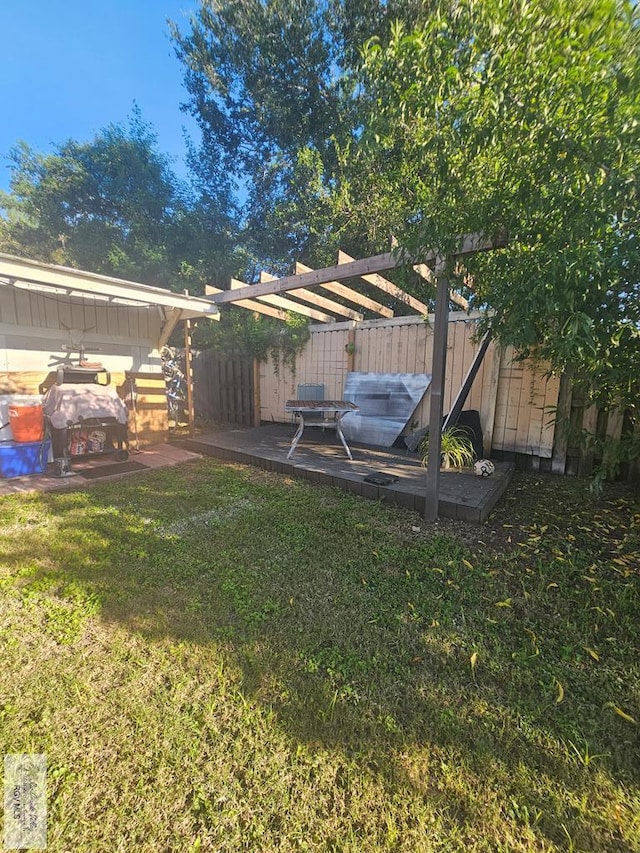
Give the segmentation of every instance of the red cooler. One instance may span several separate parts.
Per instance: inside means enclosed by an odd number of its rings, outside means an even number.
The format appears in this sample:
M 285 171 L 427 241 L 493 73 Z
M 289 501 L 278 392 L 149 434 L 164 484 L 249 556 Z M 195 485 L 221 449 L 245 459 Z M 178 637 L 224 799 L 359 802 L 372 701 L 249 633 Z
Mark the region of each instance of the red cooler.
M 43 411 L 41 403 L 21 403 L 11 403 L 8 408 L 9 419 L 13 440 L 17 442 L 38 442 L 43 440 L 45 435 L 45 429 Z

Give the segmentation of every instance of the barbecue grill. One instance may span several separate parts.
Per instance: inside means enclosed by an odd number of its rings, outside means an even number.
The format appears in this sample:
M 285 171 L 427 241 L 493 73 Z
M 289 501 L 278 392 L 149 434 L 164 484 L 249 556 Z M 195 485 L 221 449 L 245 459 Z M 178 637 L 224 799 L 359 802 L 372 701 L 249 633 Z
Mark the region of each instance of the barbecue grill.
M 128 458 L 127 412 L 126 406 L 110 383 L 110 375 L 101 365 L 82 363 L 78 366 L 63 367 L 58 370 L 57 381 L 44 395 L 43 410 L 49 426 L 57 474 L 62 475 L 67 473 L 74 459 L 114 453 L 119 462 Z

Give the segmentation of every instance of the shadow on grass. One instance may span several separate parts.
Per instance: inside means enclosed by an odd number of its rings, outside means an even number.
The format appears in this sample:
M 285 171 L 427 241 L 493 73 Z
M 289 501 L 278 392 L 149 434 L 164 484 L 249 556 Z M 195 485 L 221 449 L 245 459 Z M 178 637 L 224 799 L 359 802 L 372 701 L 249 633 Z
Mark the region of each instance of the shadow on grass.
M 445 821 L 471 834 L 485 822 L 483 790 L 489 790 L 507 821 L 561 847 L 570 839 L 578 849 L 629 851 L 633 849 L 598 809 L 583 805 L 640 782 L 640 746 L 636 728 L 610 711 L 638 689 L 637 628 L 632 617 L 638 602 L 638 574 L 622 571 L 638 530 L 615 551 L 620 564 L 595 566 L 590 548 L 581 549 L 562 529 L 548 540 L 549 504 L 542 502 L 540 526 L 531 508 L 526 534 L 500 548 L 469 548 L 450 535 L 413 533 L 414 516 L 320 488 L 247 469 L 208 462 L 85 491 L 43 495 L 16 504 L 14 545 L 7 561 L 23 590 L 81 603 L 83 595 L 98 603 L 100 617 L 155 640 L 164 638 L 219 649 L 241 670 L 241 690 L 247 700 L 270 709 L 292 741 L 341 750 L 365 773 L 377 776 L 389 792 L 407 789 L 436 801 Z M 634 501 L 622 497 L 621 519 Z M 488 527 L 477 532 L 486 540 Z

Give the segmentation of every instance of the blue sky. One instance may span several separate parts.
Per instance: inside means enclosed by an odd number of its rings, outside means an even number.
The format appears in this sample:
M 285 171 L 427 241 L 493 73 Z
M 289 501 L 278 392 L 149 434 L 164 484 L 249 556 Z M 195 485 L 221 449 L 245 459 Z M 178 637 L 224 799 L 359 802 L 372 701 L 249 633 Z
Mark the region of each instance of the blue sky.
M 182 85 L 182 67 L 175 55 L 169 38 L 168 17 L 177 22 L 183 31 L 187 28 L 189 12 L 198 6 L 196 0 L 0 0 L 0 32 L 2 36 L 2 64 L 0 74 L 0 101 L 3 109 L 0 124 L 0 188 L 8 189 L 10 177 L 7 155 L 17 140 L 25 140 L 35 151 L 48 152 L 53 145 L 71 138 L 80 141 L 90 140 L 103 126 L 126 121 L 136 101 L 142 112 L 142 118 L 154 126 L 161 151 L 175 158 L 174 170 L 184 175 L 184 157 L 183 126 L 195 137 L 195 123 L 179 109 L 188 96 Z

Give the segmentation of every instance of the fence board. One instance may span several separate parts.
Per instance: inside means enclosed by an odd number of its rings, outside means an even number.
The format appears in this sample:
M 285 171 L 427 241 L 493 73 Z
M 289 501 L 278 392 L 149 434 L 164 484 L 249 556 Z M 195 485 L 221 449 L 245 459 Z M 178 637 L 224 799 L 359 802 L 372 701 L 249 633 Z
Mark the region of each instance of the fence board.
M 596 405 L 590 405 L 584 409 L 582 423 L 582 427 L 585 432 L 594 435 L 596 434 L 598 418 L 598 410 Z M 594 456 L 593 452 L 589 447 L 582 452 L 579 462 L 578 470 L 579 476 L 590 476 L 593 470 Z
M 479 409 L 483 431 L 483 449 L 485 456 L 489 456 L 493 445 L 496 413 L 496 408 L 502 356 L 502 350 L 496 343 L 492 341 L 485 356 L 483 367 L 489 364 L 491 368 L 481 377 L 483 394 Z
M 573 391 L 572 378 L 571 374 L 564 374 L 560 380 L 556 414 L 557 423 L 554 434 L 554 438 L 551 469 L 553 473 L 562 474 L 565 470 L 567 456 L 569 423 Z

